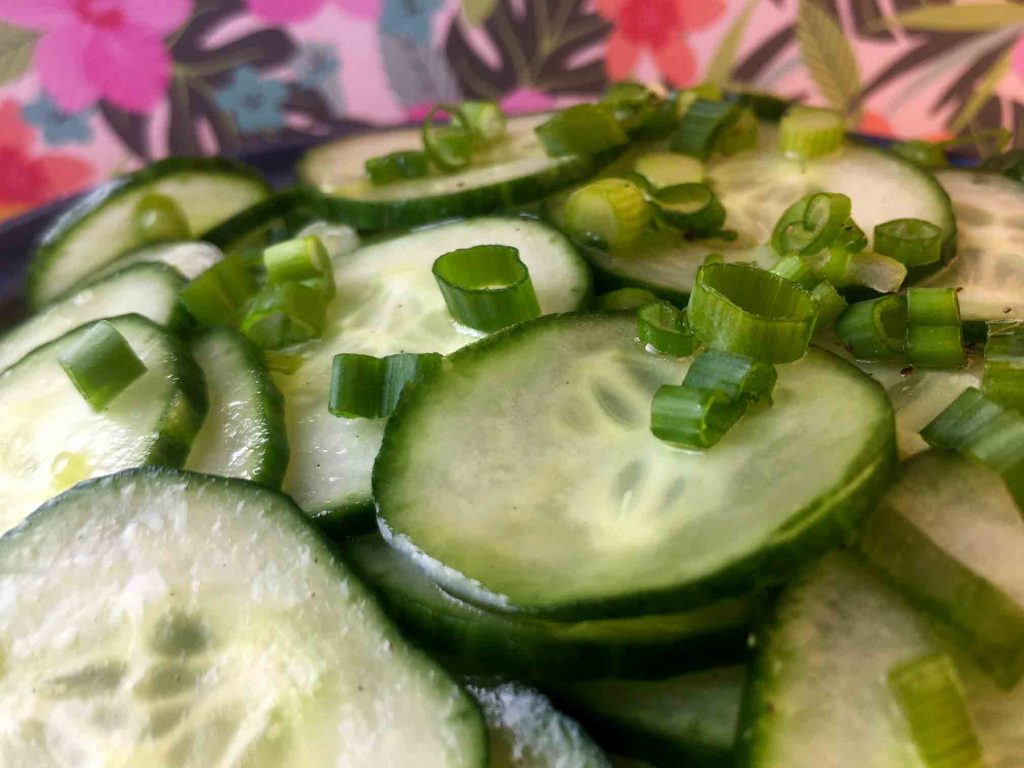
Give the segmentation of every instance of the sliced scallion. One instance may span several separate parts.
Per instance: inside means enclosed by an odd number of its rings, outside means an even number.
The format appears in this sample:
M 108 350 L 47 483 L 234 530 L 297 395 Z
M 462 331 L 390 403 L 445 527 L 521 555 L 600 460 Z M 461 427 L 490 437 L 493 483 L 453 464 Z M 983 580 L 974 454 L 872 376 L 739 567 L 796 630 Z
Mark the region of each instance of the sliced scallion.
M 435 107 L 429 112 L 422 126 L 422 138 L 425 151 L 433 163 L 443 171 L 456 171 L 468 166 L 472 159 L 473 147 L 473 135 L 464 117 L 458 107 L 444 104 Z M 435 117 L 440 111 L 450 115 L 450 124 L 441 126 L 435 125 Z
M 611 85 L 602 97 L 601 104 L 609 108 L 625 130 L 633 132 L 643 128 L 655 115 L 659 105 L 660 99 L 650 88 L 639 83 L 631 82 L 618 82 Z
M 365 171 L 374 185 L 383 185 L 406 179 L 422 178 L 429 173 L 429 158 L 426 152 L 418 150 L 396 151 L 383 156 L 368 159 L 365 163 Z
M 300 282 L 287 282 L 276 284 L 269 284 L 255 296 L 240 324 L 240 330 L 258 346 L 264 349 L 278 349 L 321 337 L 324 328 L 328 300 L 322 290 Z
M 663 152 L 656 152 L 643 155 L 634 164 L 634 172 L 644 177 L 654 189 L 681 184 L 703 182 L 705 177 L 705 166 L 703 162 L 690 156 L 675 153 Z
M 719 231 L 724 223 L 726 216 L 725 208 L 714 194 L 709 186 L 703 183 L 685 183 L 657 189 L 652 195 L 651 202 L 662 221 L 677 229 L 699 235 L 706 235 Z
M 656 391 L 651 407 L 651 432 L 664 442 L 683 447 L 704 449 L 714 446 L 742 416 L 746 408 L 746 400 L 733 401 L 720 391 L 698 389 L 685 385 L 664 385 Z
M 596 297 L 595 304 L 599 310 L 635 310 L 659 299 L 650 290 L 634 287 L 625 287 L 602 294 Z
M 839 294 L 835 287 L 827 281 L 820 281 L 809 290 L 818 307 L 818 314 L 815 325 L 816 330 L 834 325 L 838 319 L 849 306 L 845 298 Z
M 534 130 L 549 156 L 577 155 L 587 157 L 601 154 L 628 142 L 627 134 L 608 108 L 592 104 L 580 104 L 560 111 Z
M 651 220 L 651 211 L 643 190 L 635 184 L 624 179 L 608 178 L 589 183 L 573 192 L 566 203 L 564 211 L 565 226 L 573 237 L 611 250 L 617 250 L 632 244 L 647 228 Z
M 885 222 L 876 226 L 874 232 L 874 249 L 877 253 L 894 258 L 909 267 L 926 265 L 941 260 L 942 230 L 935 225 L 921 219 L 905 218 Z
M 724 155 L 729 155 L 757 146 L 760 124 L 753 110 L 749 106 L 740 110 L 735 120 L 725 127 L 716 140 L 714 150 Z
M 779 141 L 780 150 L 788 157 L 806 160 L 813 159 L 830 153 L 842 147 L 845 138 L 846 120 L 840 113 L 830 110 L 800 105 L 795 105 L 790 108 L 780 122 Z
M 491 101 L 466 101 L 461 103 L 459 109 L 469 130 L 478 141 L 485 144 L 493 142 L 505 136 L 506 130 L 506 123 L 505 116 L 499 105 Z
M 1024 321 L 989 322 L 985 350 L 985 361 L 982 388 L 986 395 L 994 400 L 1024 413 Z
M 732 401 L 740 401 L 755 402 L 763 400 L 769 401 L 777 379 L 777 371 L 771 363 L 746 356 L 715 349 L 707 349 L 693 362 L 687 372 L 683 384 L 696 389 L 721 392 Z
M 392 414 L 406 386 L 437 369 L 441 364 L 442 356 L 436 353 L 415 354 L 411 353 L 402 353 L 381 358 L 361 354 L 343 353 L 333 357 L 332 376 L 328 409 L 334 416 L 348 418 L 383 418 Z
M 108 321 L 102 320 L 92 324 L 66 351 L 60 354 L 58 362 L 82 397 L 94 412 L 102 412 L 126 389 L 146 372 L 146 366 L 120 332 Z
M 459 323 L 478 330 L 490 332 L 540 316 L 540 308 L 527 266 L 521 261 L 517 248 L 503 245 L 480 245 L 448 252 L 434 261 L 433 273 L 452 316 Z
M 739 105 L 731 102 L 696 98 L 682 116 L 678 126 L 670 140 L 669 147 L 671 151 L 692 156 L 704 160 L 717 151 L 716 143 L 729 127 L 739 119 L 742 110 Z
M 780 255 L 795 252 L 806 255 L 818 252 L 832 244 L 842 234 L 845 223 L 849 220 L 852 202 L 848 196 L 836 193 L 814 193 L 798 200 L 785 211 L 776 224 L 771 239 L 772 246 Z
M 685 313 L 666 301 L 656 301 L 640 308 L 637 317 L 637 327 L 638 337 L 642 343 L 660 353 L 678 357 L 691 355 L 698 341 L 686 321 Z
M 199 275 L 182 290 L 178 298 L 194 318 L 204 325 L 233 327 L 237 325 L 240 313 L 245 305 L 258 292 L 258 285 L 245 259 L 238 256 L 229 256 L 215 264 Z
M 806 289 L 811 289 L 818 281 L 808 262 L 803 257 L 796 253 L 792 253 L 782 257 L 772 268 L 771 272 L 795 283 Z
M 907 307 L 905 297 L 896 295 L 887 295 L 878 298 L 851 304 L 836 322 L 835 329 L 841 340 L 854 357 L 860 360 L 903 360 L 907 325 Z
M 282 242 L 266 248 L 263 253 L 263 260 L 267 275 L 267 283 L 274 284 L 289 282 L 307 282 L 311 285 L 322 289 L 328 298 L 334 297 L 335 285 L 332 264 L 326 249 L 318 237 L 308 236 Z
M 863 286 L 880 293 L 890 293 L 899 290 L 907 276 L 907 267 L 893 258 L 870 252 L 852 253 L 836 242 L 823 251 L 808 257 L 813 269 L 817 275 L 827 280 L 837 287 Z
M 178 203 L 170 196 L 154 192 L 141 196 L 134 206 L 132 217 L 137 235 L 142 241 L 147 243 L 165 241 L 190 239 L 191 231 L 187 218 Z
M 934 368 L 946 368 L 961 367 L 966 364 L 966 353 L 964 347 L 958 300 L 954 288 L 917 288 L 911 287 L 907 292 L 907 318 L 906 355 L 908 361 L 914 366 Z

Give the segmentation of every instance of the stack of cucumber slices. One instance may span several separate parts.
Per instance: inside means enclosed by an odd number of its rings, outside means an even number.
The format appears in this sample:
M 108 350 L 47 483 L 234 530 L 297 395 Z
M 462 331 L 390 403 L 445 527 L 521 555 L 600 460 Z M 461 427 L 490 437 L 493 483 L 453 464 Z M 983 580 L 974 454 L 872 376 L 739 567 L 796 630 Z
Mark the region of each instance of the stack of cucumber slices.
M 928 167 L 847 136 L 841 115 L 705 87 L 668 94 L 621 82 L 597 102 L 510 120 L 491 102 L 438 105 L 421 127 L 342 138 L 312 149 L 297 167 L 298 185 L 275 192 L 256 171 L 228 159 L 170 158 L 118 179 L 84 198 L 46 232 L 32 258 L 27 293 L 35 312 L 0 338 L 0 766 L 34 768 L 1024 768 L 1024 319 L 1024 185 L 998 172 Z

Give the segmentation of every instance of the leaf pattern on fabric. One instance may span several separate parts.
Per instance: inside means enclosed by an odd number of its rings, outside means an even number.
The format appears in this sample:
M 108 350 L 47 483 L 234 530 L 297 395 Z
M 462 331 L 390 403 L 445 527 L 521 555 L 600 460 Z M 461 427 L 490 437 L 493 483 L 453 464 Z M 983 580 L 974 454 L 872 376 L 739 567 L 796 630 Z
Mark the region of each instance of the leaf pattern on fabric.
M 855 54 L 835 17 L 828 14 L 812 0 L 801 0 L 796 30 L 803 61 L 822 94 L 833 108 L 847 115 L 855 110 L 861 88 L 859 68 Z
M 381 50 L 389 83 L 398 101 L 407 108 L 428 103 L 459 100 L 461 96 L 460 88 L 442 51 L 426 46 L 417 45 L 411 40 L 382 33 L 380 40 Z
M 38 35 L 30 30 L 7 24 L 0 24 L 0 84 L 16 80 L 29 69 Z

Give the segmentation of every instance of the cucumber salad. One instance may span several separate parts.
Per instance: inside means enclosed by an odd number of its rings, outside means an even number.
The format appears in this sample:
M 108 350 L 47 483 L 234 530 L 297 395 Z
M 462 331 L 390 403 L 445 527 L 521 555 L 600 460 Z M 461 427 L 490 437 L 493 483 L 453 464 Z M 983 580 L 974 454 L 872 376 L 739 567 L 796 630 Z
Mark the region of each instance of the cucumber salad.
M 224 158 L 169 158 L 103 185 L 54 222 L 32 256 L 26 290 L 33 314 L 0 336 L 0 767 L 34 768 L 1024 768 L 1024 160 L 1011 151 L 968 169 L 951 167 L 944 146 L 915 141 L 883 148 L 848 135 L 845 116 L 824 109 L 706 86 L 674 92 L 619 82 L 599 100 L 540 115 L 508 118 L 490 101 L 438 105 L 420 125 L 341 138 L 310 149 L 296 168 L 297 184 L 275 191 L 254 169 Z

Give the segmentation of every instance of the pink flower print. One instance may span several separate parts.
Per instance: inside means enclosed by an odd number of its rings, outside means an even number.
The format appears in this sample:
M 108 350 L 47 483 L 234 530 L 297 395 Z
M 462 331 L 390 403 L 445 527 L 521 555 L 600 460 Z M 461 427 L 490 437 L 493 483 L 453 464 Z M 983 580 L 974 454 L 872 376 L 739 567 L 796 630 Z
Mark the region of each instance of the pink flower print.
M 327 0 L 248 0 L 248 6 L 251 12 L 268 22 L 274 24 L 283 24 L 305 20 L 316 14 L 326 4 Z M 381 0 L 334 0 L 341 9 L 348 14 L 358 18 L 374 20 L 379 17 L 381 10 Z
M 127 111 L 144 113 L 153 109 L 165 94 L 171 74 L 171 60 L 162 39 L 185 22 L 191 11 L 191 0 L 9 0 L 0 0 L 0 18 L 41 32 L 42 36 L 35 50 L 35 65 L 44 89 L 64 112 L 79 112 L 102 98 Z
M 527 88 L 518 88 L 501 97 L 501 107 L 506 114 L 516 114 L 540 112 L 552 109 L 555 101 L 548 94 Z
M 1024 81 L 1024 36 L 1018 38 L 1012 50 L 1011 57 L 1011 67 L 1018 78 Z

